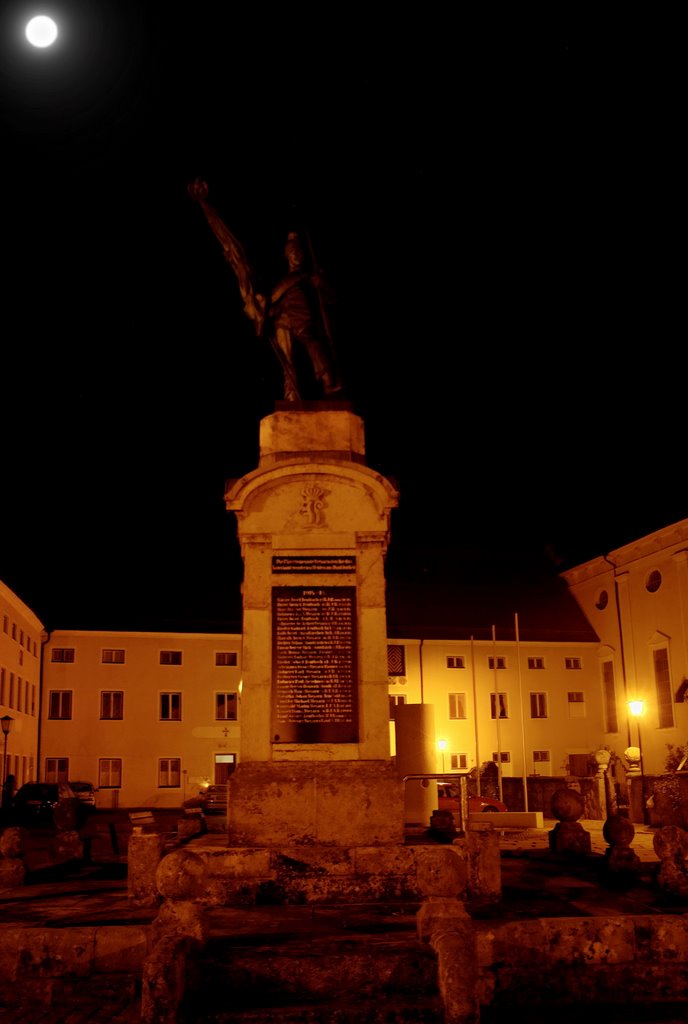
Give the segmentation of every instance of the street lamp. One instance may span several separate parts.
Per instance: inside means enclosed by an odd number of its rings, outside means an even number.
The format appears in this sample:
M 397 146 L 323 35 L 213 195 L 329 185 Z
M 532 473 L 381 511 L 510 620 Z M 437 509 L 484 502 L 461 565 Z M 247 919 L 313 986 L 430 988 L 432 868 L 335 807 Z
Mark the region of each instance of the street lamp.
M 447 748 L 447 741 L 443 739 L 438 741 L 438 747 L 442 754 L 442 773 L 445 774 L 445 752 Z
M 644 713 L 645 705 L 645 701 L 640 699 L 636 699 L 628 701 L 628 707 L 631 715 L 636 719 L 638 735 L 638 742 L 639 760 L 641 791 L 641 798 L 642 820 L 645 825 L 647 822 L 647 817 L 645 800 L 644 771 L 640 719 Z
M 7 748 L 8 736 L 10 732 L 13 719 L 10 715 L 6 715 L 0 718 L 0 723 L 4 739 L 3 763 L 2 778 L 2 784 L 3 788 L 6 780 L 7 752 Z

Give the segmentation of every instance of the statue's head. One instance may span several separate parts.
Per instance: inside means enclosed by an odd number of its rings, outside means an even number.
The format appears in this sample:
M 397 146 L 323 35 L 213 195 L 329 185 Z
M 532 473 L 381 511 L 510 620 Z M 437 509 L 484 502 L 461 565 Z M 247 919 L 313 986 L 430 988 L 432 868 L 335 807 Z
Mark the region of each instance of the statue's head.
M 285 246 L 285 252 L 290 270 L 294 270 L 298 269 L 303 265 L 305 257 L 303 247 L 298 233 L 294 232 L 289 232 Z
M 188 185 L 188 191 L 191 198 L 197 201 L 206 199 L 208 195 L 208 185 L 201 177 L 197 178 Z

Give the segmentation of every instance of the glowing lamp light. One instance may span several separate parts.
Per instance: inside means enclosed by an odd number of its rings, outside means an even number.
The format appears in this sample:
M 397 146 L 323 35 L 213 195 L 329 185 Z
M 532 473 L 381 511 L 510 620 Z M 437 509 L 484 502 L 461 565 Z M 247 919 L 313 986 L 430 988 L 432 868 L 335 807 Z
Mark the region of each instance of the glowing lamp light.
M 446 740 L 442 739 L 438 741 L 438 749 L 443 752 L 446 750 L 448 745 Z
M 53 44 L 57 38 L 58 32 L 57 25 L 53 19 L 44 15 L 40 15 L 33 18 L 27 23 L 25 31 L 26 37 L 29 43 L 35 47 L 40 48 L 44 48 Z
M 642 716 L 644 711 L 644 700 L 632 700 L 628 702 L 629 711 L 632 715 L 637 718 Z

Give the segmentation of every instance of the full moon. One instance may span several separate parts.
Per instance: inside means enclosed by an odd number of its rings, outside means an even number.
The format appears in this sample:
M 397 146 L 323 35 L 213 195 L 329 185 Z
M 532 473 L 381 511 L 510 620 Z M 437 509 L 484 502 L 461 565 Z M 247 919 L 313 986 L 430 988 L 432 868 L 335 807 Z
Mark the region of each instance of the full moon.
M 36 16 L 29 21 L 25 31 L 27 40 L 35 47 L 43 48 L 51 45 L 57 37 L 58 32 L 56 23 L 50 17 L 44 16 Z

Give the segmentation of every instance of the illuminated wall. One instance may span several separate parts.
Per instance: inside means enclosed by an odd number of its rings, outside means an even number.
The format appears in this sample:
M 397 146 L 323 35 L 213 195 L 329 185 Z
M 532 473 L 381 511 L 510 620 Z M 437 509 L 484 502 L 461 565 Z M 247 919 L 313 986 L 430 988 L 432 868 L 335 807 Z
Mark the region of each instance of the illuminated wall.
M 34 777 L 37 746 L 42 624 L 31 610 L 4 584 L 0 581 L 0 717 L 9 716 L 12 720 L 7 740 L 7 774 L 14 774 L 17 787 Z M 0 759 L 4 753 L 4 737 L 0 734 Z M 1 759 L 0 776 L 3 775 Z
M 55 631 L 46 645 L 40 762 L 41 777 L 92 781 L 98 788 L 97 806 L 179 806 L 226 771 L 227 755 L 236 754 L 239 746 L 241 636 L 234 634 L 90 632 L 86 631 Z
M 620 755 L 629 746 L 638 746 L 638 723 L 628 716 L 627 700 L 640 699 L 644 702 L 644 713 L 640 721 L 644 766 L 647 773 L 656 774 L 664 769 L 668 745 L 684 745 L 688 739 L 688 521 L 684 520 L 561 574 L 600 638 L 598 657 L 599 688 L 603 695 L 604 717 L 604 742 Z

